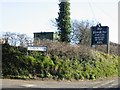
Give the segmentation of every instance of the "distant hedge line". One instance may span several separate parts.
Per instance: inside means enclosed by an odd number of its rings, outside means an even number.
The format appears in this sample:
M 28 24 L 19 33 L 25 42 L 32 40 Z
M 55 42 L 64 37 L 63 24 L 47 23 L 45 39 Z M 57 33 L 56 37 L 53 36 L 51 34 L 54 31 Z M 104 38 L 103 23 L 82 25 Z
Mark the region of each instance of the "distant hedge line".
M 49 43 L 48 48 L 48 52 L 44 54 L 40 52 L 30 51 L 29 52 L 29 56 L 27 56 L 26 51 L 27 53 L 27 49 L 22 47 L 15 47 L 5 44 L 3 44 L 2 49 L 2 73 L 4 78 L 11 78 L 30 79 L 41 79 L 49 78 L 57 80 L 61 80 L 65 79 L 69 80 L 76 79 L 76 80 L 83 79 L 94 79 L 103 78 L 111 76 L 117 76 L 118 74 L 118 70 L 120 70 L 118 66 L 118 61 L 120 61 L 120 57 L 113 55 L 108 55 L 104 53 L 95 51 L 91 49 L 81 46 L 77 46 L 75 47 L 70 45 L 59 43 L 53 43 L 50 45 Z

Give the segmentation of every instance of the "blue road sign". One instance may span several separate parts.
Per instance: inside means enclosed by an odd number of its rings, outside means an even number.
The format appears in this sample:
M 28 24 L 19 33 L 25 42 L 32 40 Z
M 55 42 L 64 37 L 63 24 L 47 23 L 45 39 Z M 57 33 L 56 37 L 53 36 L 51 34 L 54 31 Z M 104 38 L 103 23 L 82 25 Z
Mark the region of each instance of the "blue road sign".
M 108 44 L 109 40 L 109 27 L 107 26 L 95 26 L 91 27 L 91 45 L 101 45 Z

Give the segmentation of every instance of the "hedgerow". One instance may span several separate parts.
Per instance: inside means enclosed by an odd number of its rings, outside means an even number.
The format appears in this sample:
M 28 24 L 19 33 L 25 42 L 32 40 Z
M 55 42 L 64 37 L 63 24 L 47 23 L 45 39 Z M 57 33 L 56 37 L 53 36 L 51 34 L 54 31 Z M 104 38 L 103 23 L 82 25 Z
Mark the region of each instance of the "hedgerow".
M 26 51 L 27 53 L 27 49 L 22 47 L 15 47 L 8 45 L 3 45 L 2 51 L 3 49 L 2 58 L 2 71 L 3 77 L 15 78 L 26 79 L 38 79 L 43 78 L 41 79 L 51 78 L 57 80 L 62 80 L 66 79 L 68 80 L 77 79 L 75 80 L 84 79 L 95 79 L 108 77 L 113 76 L 117 76 L 120 69 L 119 70 L 118 64 L 120 60 L 120 57 L 113 55 L 108 55 L 102 52 L 100 52 L 93 50 L 90 48 L 82 46 L 72 46 L 64 43 L 52 42 L 53 43 L 44 42 L 46 43 L 38 44 L 40 46 L 47 45 L 48 49 L 49 50 L 45 53 L 44 54 L 40 52 L 34 51 L 29 51 L 29 55 L 27 57 Z

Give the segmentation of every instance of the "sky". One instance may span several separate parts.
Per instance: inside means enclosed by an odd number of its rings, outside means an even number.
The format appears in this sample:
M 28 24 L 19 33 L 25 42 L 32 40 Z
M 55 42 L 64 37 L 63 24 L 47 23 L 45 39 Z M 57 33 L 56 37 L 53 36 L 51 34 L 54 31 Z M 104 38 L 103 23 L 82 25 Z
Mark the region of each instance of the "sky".
M 58 3 L 59 5 L 59 0 L 1 0 L 0 3 L 0 34 L 1 36 L 3 32 L 11 32 L 22 33 L 26 34 L 31 37 L 33 37 L 33 33 L 36 32 L 53 32 L 57 31 L 57 28 L 53 26 L 52 19 L 54 22 L 56 17 L 57 19 L 58 15 L 59 9 Z M 109 28 L 109 35 L 110 41 L 117 43 L 118 43 L 118 1 L 120 0 L 70 0 L 71 5 L 70 8 L 71 16 L 70 16 L 73 21 L 75 19 L 80 21 L 83 20 L 93 21 L 96 23 L 101 23 L 102 26 L 108 26 Z

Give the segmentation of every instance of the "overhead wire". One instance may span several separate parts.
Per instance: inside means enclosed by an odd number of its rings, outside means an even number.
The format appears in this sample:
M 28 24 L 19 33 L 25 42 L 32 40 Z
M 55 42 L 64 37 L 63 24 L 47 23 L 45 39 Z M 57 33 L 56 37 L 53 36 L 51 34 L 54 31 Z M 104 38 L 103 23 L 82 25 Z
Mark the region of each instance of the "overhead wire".
M 113 17 L 104 10 L 103 9 L 98 7 L 98 6 L 95 7 L 99 9 L 98 10 L 102 12 L 105 16 L 111 18 L 109 19 L 113 19 Z M 89 0 L 88 1 L 88 2 L 90 6 L 92 12 L 96 20 L 97 22 L 97 20 L 94 13 L 93 12 L 93 8 Z M 118 6 L 117 5 L 117 1 L 114 1 L 113 5 L 114 4 L 113 8 L 114 7 Z M 92 1 L 93 0 L 91 0 L 91 1 Z
M 88 3 L 90 8 L 92 12 L 93 18 L 97 24 L 98 23 L 99 23 L 93 10 L 93 8 L 89 0 L 88 1 Z

